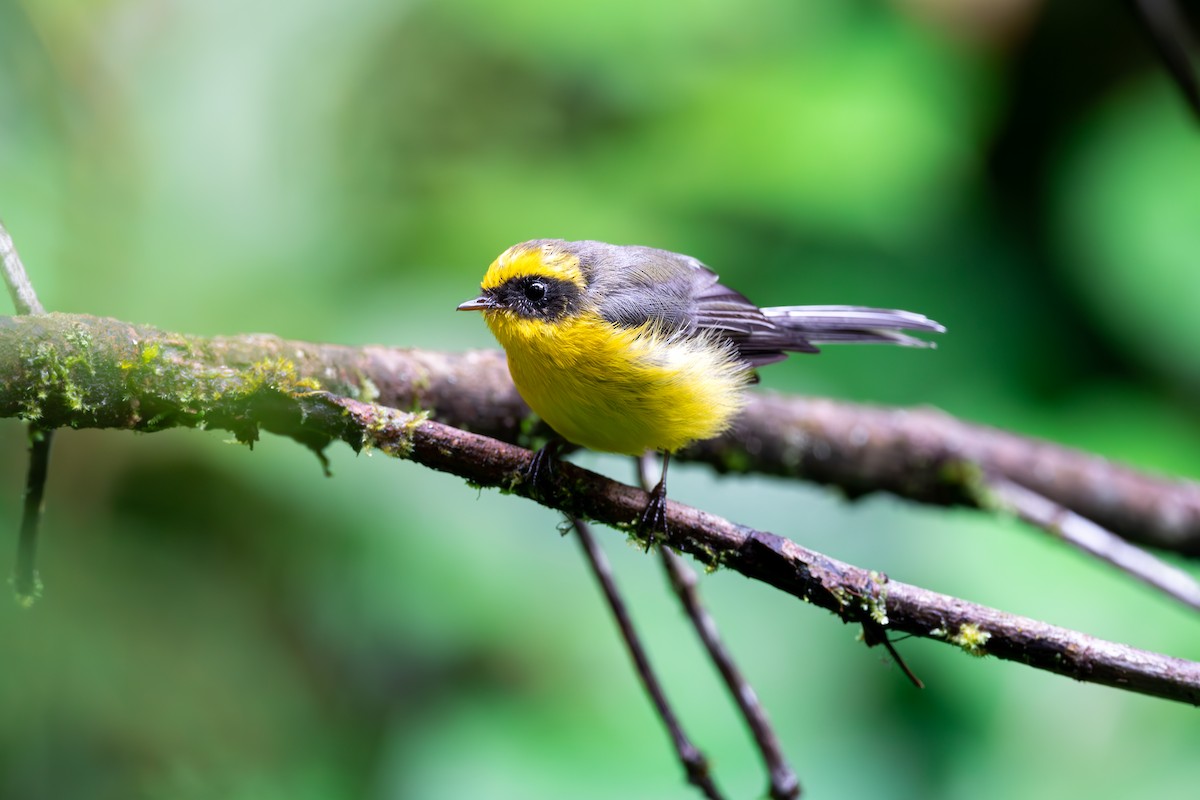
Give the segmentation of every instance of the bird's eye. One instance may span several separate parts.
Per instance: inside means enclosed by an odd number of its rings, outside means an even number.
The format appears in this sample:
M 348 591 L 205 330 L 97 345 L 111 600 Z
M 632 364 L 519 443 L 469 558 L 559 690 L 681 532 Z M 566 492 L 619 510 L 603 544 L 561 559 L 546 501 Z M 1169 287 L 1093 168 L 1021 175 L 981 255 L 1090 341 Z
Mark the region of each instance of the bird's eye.
M 524 293 L 526 298 L 532 302 L 537 303 L 545 299 L 547 289 L 546 285 L 540 281 L 533 281 L 525 286 Z

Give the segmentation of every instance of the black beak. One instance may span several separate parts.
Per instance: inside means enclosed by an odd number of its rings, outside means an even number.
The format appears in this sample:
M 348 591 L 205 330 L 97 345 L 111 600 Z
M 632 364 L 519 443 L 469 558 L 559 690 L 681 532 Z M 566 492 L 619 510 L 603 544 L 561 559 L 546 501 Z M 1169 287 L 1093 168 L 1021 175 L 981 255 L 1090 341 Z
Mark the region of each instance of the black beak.
M 491 309 L 496 307 L 495 301 L 490 297 L 486 295 L 482 295 L 475 299 L 467 301 L 457 306 L 457 311 L 481 311 Z

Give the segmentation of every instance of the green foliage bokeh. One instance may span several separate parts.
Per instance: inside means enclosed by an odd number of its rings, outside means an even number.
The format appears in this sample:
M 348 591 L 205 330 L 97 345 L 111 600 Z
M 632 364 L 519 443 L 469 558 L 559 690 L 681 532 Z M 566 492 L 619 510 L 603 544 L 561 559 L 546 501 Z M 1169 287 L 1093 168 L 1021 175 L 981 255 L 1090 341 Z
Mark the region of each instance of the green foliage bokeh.
M 919 309 L 949 326 L 936 352 L 838 348 L 764 371 L 764 388 L 894 404 L 930 404 L 974 420 L 1066 442 L 1150 469 L 1199 477 L 1200 300 L 1200 134 L 1120 8 L 1073 12 L 1033 4 L 1005 31 L 950 26 L 933 4 L 706 0 L 695 4 L 511 2 L 216 2 L 0 0 L 0 209 L 46 306 L 206 334 L 265 331 L 299 339 L 451 349 L 494 346 L 478 318 L 453 314 L 496 254 L 515 241 L 548 236 L 655 245 L 694 254 L 759 303 L 857 303 Z M 63 432 L 55 444 L 40 564 L 47 593 L 30 612 L 0 602 L 0 796 L 18 798 L 529 798 L 690 797 L 571 539 L 558 537 L 553 513 L 388 459 L 331 449 L 332 479 L 297 445 L 268 437 L 251 452 L 211 432 L 129 433 Z M 930 687 L 920 693 L 830 616 L 732 574 L 705 577 L 704 593 L 812 797 L 1186 797 L 1199 780 L 1193 711 L 912 640 L 899 647 Z M 673 496 L 903 580 L 1146 648 L 1197 659 L 1193 617 L 1169 601 L 1011 521 L 872 498 L 850 505 L 825 490 L 677 468 Z M 600 531 L 671 695 L 732 796 L 756 796 L 766 785 L 755 753 L 650 558 Z M 0 428 L 0 510 L 15 534 L 24 466 L 24 427 L 11 420 Z M 623 460 L 584 454 L 579 461 L 627 479 Z

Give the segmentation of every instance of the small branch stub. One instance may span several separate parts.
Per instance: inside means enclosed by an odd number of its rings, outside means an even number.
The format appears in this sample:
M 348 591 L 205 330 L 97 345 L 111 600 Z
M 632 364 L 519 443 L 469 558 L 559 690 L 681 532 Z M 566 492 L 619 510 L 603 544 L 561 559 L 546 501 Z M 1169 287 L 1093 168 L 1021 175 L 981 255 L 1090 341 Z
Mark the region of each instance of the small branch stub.
M 48 474 L 53 431 L 39 426 L 31 421 L 29 425 L 29 460 L 22 514 L 18 537 L 16 564 L 12 582 L 18 604 L 26 608 L 32 606 L 42 592 L 42 585 L 37 572 L 36 560 L 37 540 L 43 514 L 45 485 Z M 17 312 L 24 315 L 41 315 L 45 311 L 29 279 L 11 236 L 4 225 L 0 221 L 0 266 L 3 270 L 4 279 Z

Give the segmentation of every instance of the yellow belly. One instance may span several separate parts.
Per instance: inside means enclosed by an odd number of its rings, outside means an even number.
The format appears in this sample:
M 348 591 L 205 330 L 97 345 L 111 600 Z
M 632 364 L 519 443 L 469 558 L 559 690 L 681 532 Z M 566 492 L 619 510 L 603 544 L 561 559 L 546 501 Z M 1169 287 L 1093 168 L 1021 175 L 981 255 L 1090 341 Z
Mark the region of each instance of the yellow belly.
M 693 441 L 710 438 L 726 430 L 742 406 L 742 393 L 751 373 L 728 347 L 703 339 L 665 336 L 650 326 L 630 330 L 616 328 L 597 317 L 572 320 L 551 325 L 499 316 L 487 320 L 507 354 L 510 371 L 521 396 L 542 419 L 568 441 L 596 450 L 637 455 L 649 450 L 674 451 Z

